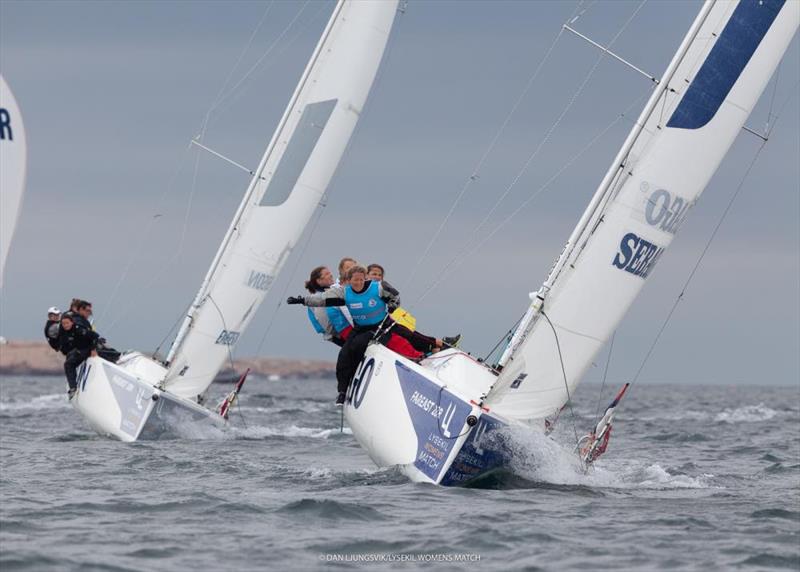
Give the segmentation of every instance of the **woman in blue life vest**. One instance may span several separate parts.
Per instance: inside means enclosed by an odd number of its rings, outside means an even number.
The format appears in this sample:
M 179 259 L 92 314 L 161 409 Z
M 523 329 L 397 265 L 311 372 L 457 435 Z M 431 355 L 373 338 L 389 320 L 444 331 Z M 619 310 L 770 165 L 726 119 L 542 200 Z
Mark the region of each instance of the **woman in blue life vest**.
M 344 345 L 345 341 L 353 329 L 350 321 L 340 307 L 307 307 L 308 318 L 317 333 L 322 334 L 325 340 L 330 341 L 340 347 Z M 324 292 L 334 284 L 333 275 L 329 268 L 322 266 L 312 269 L 309 280 L 305 282 L 305 287 L 312 295 Z
M 343 405 L 347 388 L 377 328 L 394 308 L 400 305 L 399 292 L 386 282 L 366 280 L 367 271 L 364 267 L 355 265 L 348 272 L 349 284 L 344 287 L 335 285 L 320 293 L 305 297 L 289 297 L 287 304 L 301 304 L 311 307 L 347 306 L 353 321 L 354 331 L 349 336 L 339 353 L 336 370 L 338 386 L 337 405 Z M 440 339 L 413 332 L 396 323 L 391 331 L 394 335 L 403 337 L 418 351 L 427 353 L 441 349 L 445 343 Z M 384 343 L 390 341 L 391 334 L 380 340 Z

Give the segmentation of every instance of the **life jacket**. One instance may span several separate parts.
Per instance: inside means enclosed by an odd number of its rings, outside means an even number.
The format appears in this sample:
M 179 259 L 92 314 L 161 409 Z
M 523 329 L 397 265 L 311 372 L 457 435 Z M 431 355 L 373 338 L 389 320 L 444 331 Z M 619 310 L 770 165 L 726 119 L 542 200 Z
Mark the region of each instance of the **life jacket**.
M 328 339 L 339 335 L 342 331 L 351 326 L 343 312 L 337 307 L 308 307 L 307 310 L 308 317 L 313 327 L 317 333 L 322 334 Z
M 345 299 L 346 305 L 353 319 L 354 325 L 359 326 L 370 326 L 378 324 L 383 320 L 387 312 L 387 305 L 380 297 L 380 282 L 376 281 L 371 281 L 362 293 L 355 293 L 349 284 L 345 289 Z

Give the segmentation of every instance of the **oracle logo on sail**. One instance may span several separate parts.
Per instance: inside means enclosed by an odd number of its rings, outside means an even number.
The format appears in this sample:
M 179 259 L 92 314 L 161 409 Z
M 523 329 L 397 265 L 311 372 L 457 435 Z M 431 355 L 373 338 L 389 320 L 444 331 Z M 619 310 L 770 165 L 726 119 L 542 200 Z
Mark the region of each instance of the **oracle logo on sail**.
M 620 242 L 619 249 L 611 263 L 616 267 L 641 278 L 645 280 L 655 266 L 664 250 L 664 248 L 637 236 L 635 233 L 630 232 L 625 234 Z
M 661 230 L 674 235 L 685 218 L 692 203 L 679 196 L 675 195 L 664 189 L 657 189 L 651 193 L 646 200 L 644 215 L 645 220 L 648 224 Z M 646 182 L 643 186 L 643 190 L 647 190 Z
M 268 291 L 275 278 L 263 272 L 251 270 L 248 278 L 246 282 L 247 286 L 254 289 L 264 291 Z

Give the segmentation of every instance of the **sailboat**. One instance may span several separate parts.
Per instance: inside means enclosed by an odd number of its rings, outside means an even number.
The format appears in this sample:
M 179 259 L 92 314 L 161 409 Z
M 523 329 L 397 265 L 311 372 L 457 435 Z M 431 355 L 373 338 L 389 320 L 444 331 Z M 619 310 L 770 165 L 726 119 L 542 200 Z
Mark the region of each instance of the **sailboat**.
M 0 269 L 0 287 L 2 287 L 6 262 L 22 203 L 26 177 L 26 156 L 27 152 L 25 131 L 18 103 L 5 80 L 0 75 Z
M 137 351 L 123 355 L 116 365 L 96 357 L 88 359 L 78 372 L 78 391 L 71 401 L 75 409 L 100 433 L 125 441 L 160 438 L 191 422 L 223 422 L 223 416 L 202 406 L 202 397 L 246 329 L 320 202 L 347 146 L 373 84 L 397 12 L 398 1 L 366 2 L 339 0 L 269 144 L 251 180 L 242 201 L 179 330 L 164 363 Z
M 543 284 L 531 294 L 528 308 L 496 366 L 490 366 L 455 348 L 444 351 L 416 364 L 375 343 L 370 345 L 348 390 L 344 413 L 356 439 L 379 467 L 398 466 L 413 481 L 453 486 L 466 483 L 508 463 L 514 452 L 503 437 L 505 428 L 517 426 L 544 428 L 546 419 L 556 416 L 567 403 L 599 350 L 606 344 L 652 272 L 739 133 L 796 32 L 800 18 L 800 2 L 779 0 L 706 0 L 698 14 Z M 593 432 L 579 445 L 583 463 L 592 463 L 606 448 L 615 408 L 628 386 L 622 388 Z

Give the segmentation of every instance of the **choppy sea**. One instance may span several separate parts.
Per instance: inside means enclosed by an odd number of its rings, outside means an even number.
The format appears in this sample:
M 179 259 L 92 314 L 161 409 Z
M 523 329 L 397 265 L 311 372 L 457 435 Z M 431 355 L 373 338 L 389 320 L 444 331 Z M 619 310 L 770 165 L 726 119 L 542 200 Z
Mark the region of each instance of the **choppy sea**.
M 0 378 L 0 571 L 36 571 L 405 569 L 410 570 L 800 570 L 800 389 L 796 387 L 734 387 L 643 384 L 632 389 L 619 410 L 609 451 L 587 475 L 582 472 L 571 451 L 575 430 L 588 430 L 598 402 L 599 386 L 582 385 L 575 400 L 575 419 L 566 411 L 552 440 L 533 432 L 514 435 L 517 451 L 513 471 L 484 480 L 479 487 L 455 489 L 413 484 L 394 469 L 377 469 L 362 451 L 332 405 L 334 380 L 278 381 L 250 379 L 228 430 L 194 428 L 178 440 L 124 444 L 96 436 L 68 405 L 62 378 Z M 226 387 L 213 387 L 221 396 Z

